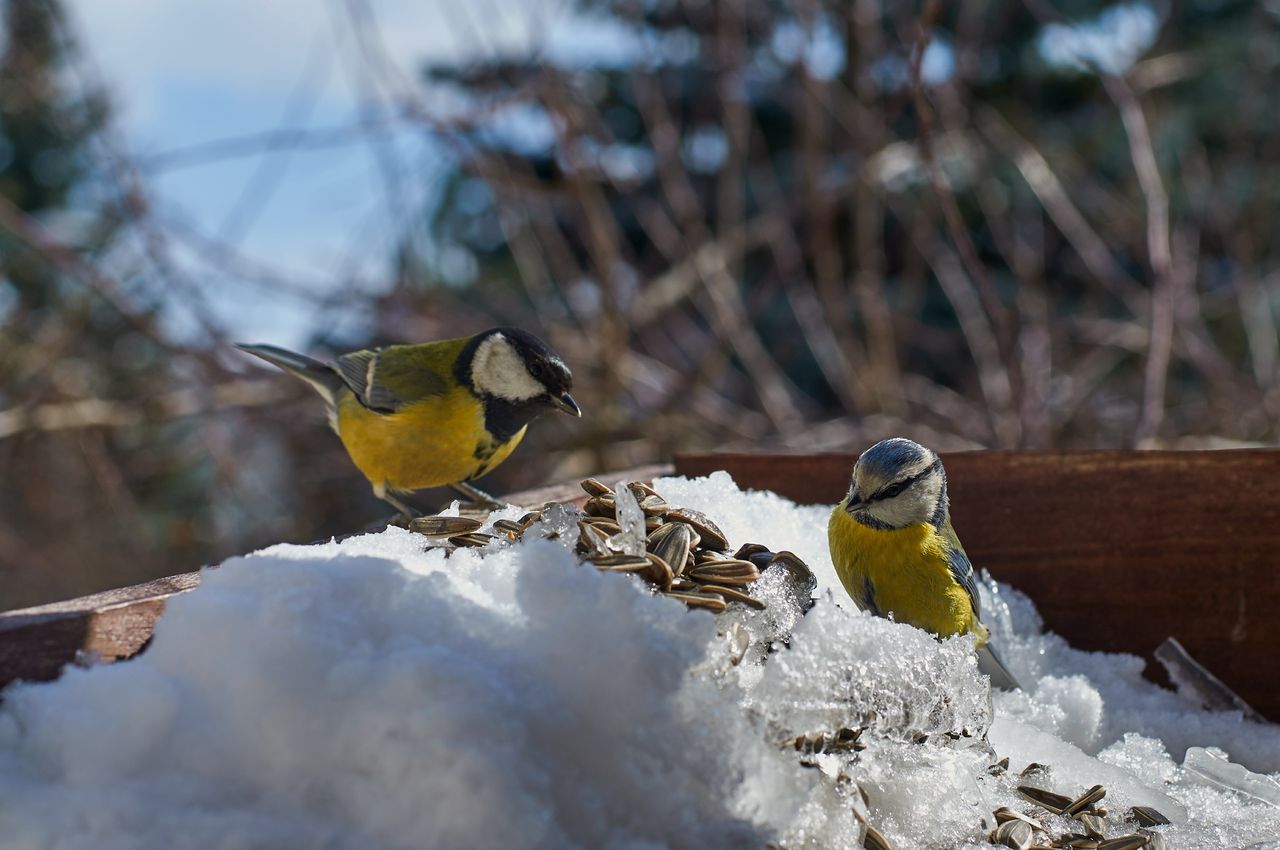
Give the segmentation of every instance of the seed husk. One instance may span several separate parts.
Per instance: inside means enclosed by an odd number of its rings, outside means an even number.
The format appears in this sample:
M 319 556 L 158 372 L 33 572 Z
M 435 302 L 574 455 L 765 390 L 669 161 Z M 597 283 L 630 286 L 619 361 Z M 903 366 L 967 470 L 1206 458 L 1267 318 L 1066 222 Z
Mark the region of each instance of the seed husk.
M 868 824 L 866 828 L 866 833 L 863 844 L 865 850 L 893 850 L 892 846 L 883 835 L 874 827 Z
M 1160 812 L 1152 807 L 1142 806 L 1133 806 L 1130 811 L 1130 816 L 1141 826 L 1147 827 L 1165 825 L 1169 824 L 1170 820 Z
M 1009 767 L 1009 761 L 1008 757 L 1004 757 L 987 768 L 987 772 L 991 775 L 1001 775 L 1007 772 Z
M 1136 834 L 1131 834 L 1105 840 L 1096 845 L 1098 850 L 1136 850 L 1147 845 L 1149 840 L 1147 836 Z
M 1105 837 L 1104 829 L 1105 825 L 1102 819 L 1096 815 L 1088 813 L 1082 813 L 1077 816 L 1077 820 L 1084 828 L 1086 833 L 1092 838 L 1102 841 Z
M 737 602 L 742 603 L 756 610 L 763 610 L 767 607 L 766 603 L 732 587 L 709 584 L 701 585 L 701 593 L 713 593 L 723 598 L 727 602 Z
M 597 525 L 580 520 L 579 525 L 580 534 L 579 539 L 579 546 L 585 549 L 584 553 L 589 557 L 608 554 L 607 546 L 609 535 Z
M 457 516 L 426 516 L 413 518 L 409 524 L 410 530 L 428 537 L 437 538 L 449 538 L 477 531 L 483 525 L 482 521 L 473 518 Z
M 1014 819 L 1006 821 L 998 826 L 994 834 L 995 843 L 1019 850 L 1025 850 L 1031 845 L 1033 838 L 1033 828 L 1027 823 L 1021 820 Z
M 1075 815 L 1079 812 L 1104 798 L 1106 794 L 1106 789 L 1100 785 L 1094 785 L 1074 800 L 1063 810 L 1062 814 L 1069 816 Z
M 449 542 L 455 545 L 465 547 L 475 548 L 484 546 L 494 539 L 492 535 L 479 532 L 470 533 L 452 536 L 448 538 Z
M 1026 765 L 1018 775 L 1026 776 L 1036 772 L 1046 771 L 1048 767 L 1042 763 L 1032 762 Z
M 522 532 L 527 529 L 536 521 L 541 518 L 541 511 L 530 511 L 521 516 L 517 521 L 521 527 Z
M 695 567 L 689 572 L 689 577 L 695 580 L 709 583 L 735 585 L 743 585 L 751 583 L 759 579 L 759 570 L 748 561 L 731 560 L 706 562 Z
M 665 521 L 659 516 L 645 516 L 645 527 L 646 533 L 650 533 L 663 525 Z
M 678 577 L 673 580 L 671 590 L 681 592 L 695 592 L 702 586 L 686 578 Z
M 1100 841 L 1086 835 L 1076 834 L 1069 834 L 1060 838 L 1058 842 L 1063 848 L 1072 848 L 1072 850 L 1097 850 L 1101 843 Z
M 1061 814 L 1072 802 L 1071 798 L 1049 791 L 1032 786 L 1020 785 L 1016 789 L 1019 794 L 1030 801 L 1054 814 Z
M 728 644 L 730 662 L 734 667 L 740 664 L 750 646 L 750 635 L 740 623 L 733 622 L 725 632 L 725 637 Z
M 581 486 L 585 492 L 592 496 L 600 496 L 612 492 L 612 488 L 610 488 L 602 482 L 594 478 L 586 478 L 580 482 Z
M 680 521 L 692 526 L 699 536 L 702 544 L 712 549 L 727 549 L 728 541 L 724 534 L 714 522 L 704 514 L 697 510 L 686 508 L 674 508 L 663 515 L 669 521 Z
M 717 613 L 724 611 L 726 607 L 725 601 L 718 596 L 678 591 L 671 591 L 663 594 L 667 597 L 680 600 L 692 608 L 702 608 Z
M 649 563 L 649 568 L 645 573 L 645 577 L 664 591 L 670 589 L 674 575 L 672 568 L 665 559 L 653 552 L 648 552 L 645 557 Z
M 1149 839 L 1146 847 L 1152 850 L 1167 850 L 1168 843 L 1161 833 L 1145 829 L 1139 829 L 1137 833 Z
M 678 575 L 684 571 L 691 546 L 693 533 L 689 526 L 682 523 L 667 523 L 650 534 L 646 541 L 649 550 L 661 556 L 671 567 L 674 573 Z

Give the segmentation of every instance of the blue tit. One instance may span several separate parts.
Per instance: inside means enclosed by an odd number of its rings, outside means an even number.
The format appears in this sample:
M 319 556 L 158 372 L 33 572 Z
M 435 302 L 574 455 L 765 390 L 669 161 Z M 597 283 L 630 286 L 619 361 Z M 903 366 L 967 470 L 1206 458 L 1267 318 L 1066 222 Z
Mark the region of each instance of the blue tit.
M 505 460 L 522 440 L 529 422 L 544 411 L 558 410 L 577 417 L 582 413 L 569 392 L 573 377 L 561 358 L 536 336 L 515 328 L 494 328 L 470 337 L 352 352 L 326 363 L 269 345 L 238 345 L 243 350 L 267 361 L 311 385 L 327 403 L 330 423 L 354 463 L 370 482 L 375 494 L 411 517 L 414 512 L 391 494 L 449 485 L 480 504 L 497 505 L 487 495 L 465 483 L 486 473 Z
M 861 609 L 924 629 L 939 637 L 973 633 L 976 639 L 980 670 L 990 676 L 993 687 L 1012 690 L 1020 687 L 989 644 L 989 629 L 981 622 L 979 597 L 972 566 L 951 523 L 945 473 L 938 454 L 908 439 L 894 438 L 881 441 L 864 452 L 854 466 L 850 491 L 831 514 L 828 529 L 830 551 L 835 569 L 847 592 Z

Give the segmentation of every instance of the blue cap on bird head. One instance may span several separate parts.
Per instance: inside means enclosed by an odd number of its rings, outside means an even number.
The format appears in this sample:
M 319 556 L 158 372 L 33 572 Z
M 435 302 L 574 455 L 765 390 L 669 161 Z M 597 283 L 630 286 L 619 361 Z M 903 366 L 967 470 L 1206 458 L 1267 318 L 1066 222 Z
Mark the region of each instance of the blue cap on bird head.
M 940 458 L 931 450 L 906 438 L 890 438 L 876 444 L 861 454 L 854 468 L 847 508 L 854 517 L 865 524 L 885 528 L 899 528 L 923 522 L 939 524 L 945 519 L 947 507 L 946 481 Z

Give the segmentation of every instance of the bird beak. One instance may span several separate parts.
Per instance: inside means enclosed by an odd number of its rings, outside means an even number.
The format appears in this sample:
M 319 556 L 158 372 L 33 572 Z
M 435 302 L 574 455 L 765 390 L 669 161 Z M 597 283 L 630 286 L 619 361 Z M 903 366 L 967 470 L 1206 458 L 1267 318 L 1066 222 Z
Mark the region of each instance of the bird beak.
M 582 417 L 582 412 L 577 403 L 567 391 L 559 396 L 549 396 L 550 404 L 558 409 L 567 414 L 577 417 Z
M 856 493 L 852 493 L 848 496 L 845 508 L 846 512 L 852 513 L 865 504 Z

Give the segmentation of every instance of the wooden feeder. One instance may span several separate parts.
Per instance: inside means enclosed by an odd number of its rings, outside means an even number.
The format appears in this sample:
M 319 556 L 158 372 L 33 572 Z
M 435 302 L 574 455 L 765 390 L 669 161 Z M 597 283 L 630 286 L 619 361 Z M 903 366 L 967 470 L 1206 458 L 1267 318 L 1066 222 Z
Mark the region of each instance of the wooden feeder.
M 1280 717 L 1280 450 L 1240 450 L 1207 452 L 977 452 L 944 454 L 955 526 L 974 564 L 1032 597 L 1047 627 L 1084 650 L 1122 651 L 1150 657 L 1169 636 L 1264 716 Z M 66 664 L 124 659 L 144 648 L 167 597 L 198 585 L 198 574 L 193 573 L 58 604 L 0 614 L 0 686 L 16 679 L 54 679 Z M 834 503 L 844 496 L 855 454 L 707 454 L 676 456 L 674 473 L 693 476 L 724 469 L 743 487 L 772 490 L 800 503 Z M 584 497 L 574 483 L 511 496 L 513 502 L 530 505 Z M 669 466 L 599 476 L 643 480 L 672 471 Z M 1148 662 L 1148 673 L 1163 682 L 1159 665 Z

